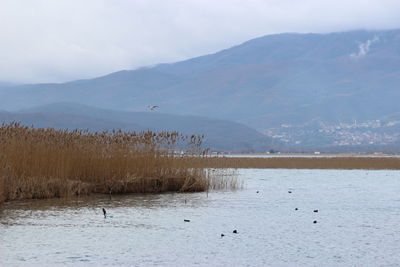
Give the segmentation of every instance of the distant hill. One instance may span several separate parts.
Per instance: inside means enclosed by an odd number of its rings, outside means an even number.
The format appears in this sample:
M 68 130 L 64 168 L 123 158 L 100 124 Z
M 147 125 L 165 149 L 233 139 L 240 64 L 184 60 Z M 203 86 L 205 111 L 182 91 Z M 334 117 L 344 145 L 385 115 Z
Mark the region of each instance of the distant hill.
M 154 67 L 113 73 L 102 77 L 59 84 L 40 84 L 17 86 L 0 89 L 0 109 L 13 110 L 59 102 L 72 102 L 110 109 L 130 111 L 145 111 L 147 105 L 159 105 L 162 113 L 204 116 L 243 123 L 262 132 L 269 132 L 271 136 L 295 146 L 308 142 L 305 138 L 328 146 L 335 145 L 330 135 L 310 135 L 315 131 L 328 125 L 351 124 L 355 121 L 359 123 L 388 118 L 400 112 L 398 102 L 400 98 L 400 29 L 387 31 L 358 31 L 324 34 L 300 34 L 292 33 L 264 36 L 216 53 L 172 64 L 162 64 Z M 282 125 L 288 126 L 297 133 L 288 132 Z
M 23 125 L 29 126 L 33 126 L 36 128 L 46 128 L 50 127 L 58 129 L 87 129 L 93 131 L 104 131 L 112 129 L 118 129 L 129 130 L 127 129 L 143 130 L 143 128 L 135 124 L 130 124 L 109 120 L 99 119 L 95 119 L 91 117 L 85 116 L 68 114 L 60 113 L 24 113 L 4 112 L 0 112 L 0 122 L 2 123 L 19 122 Z
M 0 81 L 0 88 L 3 87 L 8 87 L 15 86 L 18 85 L 13 83 Z
M 217 151 L 222 151 L 263 152 L 273 148 L 272 140 L 253 129 L 238 123 L 227 121 L 195 116 L 187 116 L 166 114 L 155 112 L 130 112 L 116 111 L 90 107 L 85 105 L 68 103 L 57 103 L 21 110 L 17 112 L 0 112 L 0 121 L 5 122 L 18 121 L 25 125 L 43 128 L 44 127 L 53 127 L 59 129 L 88 129 L 92 131 L 100 131 L 116 129 L 120 129 L 126 131 L 139 131 L 143 130 L 164 131 L 177 131 L 186 134 L 205 134 L 205 146 Z

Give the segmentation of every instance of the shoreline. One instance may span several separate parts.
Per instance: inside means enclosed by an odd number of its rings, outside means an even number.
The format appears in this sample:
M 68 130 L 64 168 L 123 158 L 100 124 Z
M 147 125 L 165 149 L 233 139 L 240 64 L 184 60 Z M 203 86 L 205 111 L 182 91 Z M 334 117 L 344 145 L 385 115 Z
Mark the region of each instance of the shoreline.
M 377 170 L 400 170 L 400 157 L 342 157 L 338 156 L 330 157 L 296 157 L 292 156 L 284 157 L 242 157 L 239 156 L 235 157 L 215 157 L 203 159 L 198 159 L 194 162 L 196 167 L 211 168 L 219 169 L 220 168 L 232 168 L 236 169 L 241 168 L 270 169 L 340 169 L 349 170 L 354 169 Z
M 313 152 L 303 153 L 292 153 L 280 152 L 278 153 L 231 153 L 221 154 L 221 156 L 232 157 L 288 157 L 356 157 L 354 158 L 361 157 L 380 157 L 384 158 L 391 157 L 397 158 L 395 157 L 400 157 L 400 154 L 380 153 L 325 153 L 321 152 L 315 153 L 317 152 L 311 153 Z
M 333 157 L 299 157 L 290 156 L 286 157 L 213 157 L 197 158 L 193 157 L 188 160 L 187 158 L 183 159 L 175 158 L 179 166 L 179 160 L 184 160 L 186 164 L 186 168 L 203 169 L 311 169 L 332 170 L 336 169 L 347 170 L 400 170 L 400 157 L 341 157 L 337 156 Z M 5 193 L 4 177 L 0 177 L 0 204 L 4 202 L 21 199 L 36 199 L 40 198 L 45 199 L 64 197 L 69 196 L 70 194 L 55 196 L 53 191 L 48 195 L 39 197 L 37 196 L 5 198 L 1 193 Z M 132 190 L 118 190 L 113 194 L 124 193 L 138 193 L 151 192 L 144 190 L 140 191 Z M 108 193 L 103 190 L 88 190 L 88 192 L 83 192 L 77 195 L 85 195 L 95 193 Z M 150 193 L 179 192 L 183 192 L 180 190 L 155 190 Z M 181 180 L 178 184 L 185 184 L 185 178 L 181 176 Z M 144 179 L 149 183 L 153 179 Z M 197 192 L 206 190 L 192 190 Z

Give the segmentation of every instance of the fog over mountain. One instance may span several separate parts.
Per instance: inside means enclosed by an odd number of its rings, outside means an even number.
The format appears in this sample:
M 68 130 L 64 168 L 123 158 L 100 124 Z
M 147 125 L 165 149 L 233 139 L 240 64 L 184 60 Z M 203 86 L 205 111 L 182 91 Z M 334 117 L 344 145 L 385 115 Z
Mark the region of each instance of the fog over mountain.
M 302 34 L 290 33 L 264 36 L 216 53 L 176 63 L 159 65 L 149 68 L 121 71 L 97 78 L 58 84 L 37 84 L 17 86 L 2 86 L 0 90 L 0 110 L 14 111 L 26 108 L 60 102 L 69 102 L 122 111 L 145 111 L 148 105 L 158 105 L 162 113 L 202 116 L 239 122 L 295 147 L 329 147 L 333 146 L 374 145 L 379 144 L 379 135 L 397 126 L 400 112 L 398 105 L 400 77 L 400 30 L 372 31 L 361 31 L 357 31 L 323 34 Z M 383 145 L 400 142 L 398 137 L 394 132 L 390 138 L 383 140 Z M 361 141 L 350 141 L 359 137 Z M 361 136 L 367 134 L 364 141 Z M 347 136 L 348 140 L 340 137 Z
M 215 52 L 263 35 L 290 32 L 306 33 L 310 32 L 323 33 L 362 29 L 393 29 L 400 28 L 400 1 L 396 0 L 255 0 L 201 0 L 84 0 L 43 0 L 29 1 L 1 0 L 0 11 L 0 80 L 21 83 L 65 82 L 79 79 L 99 77 L 112 72 L 124 69 L 134 69 L 143 66 L 180 61 Z

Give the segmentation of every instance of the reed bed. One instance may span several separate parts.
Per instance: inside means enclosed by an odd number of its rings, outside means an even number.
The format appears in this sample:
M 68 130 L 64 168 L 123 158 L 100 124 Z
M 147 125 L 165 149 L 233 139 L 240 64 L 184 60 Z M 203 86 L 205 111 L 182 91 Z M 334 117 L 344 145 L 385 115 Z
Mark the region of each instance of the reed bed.
M 377 170 L 381 169 L 396 170 L 400 170 L 400 158 L 392 157 L 381 157 L 383 158 L 375 157 L 328 157 L 324 158 L 312 157 L 308 158 L 302 157 L 251 158 L 243 158 L 237 157 L 233 158 L 223 157 L 214 157 L 210 158 L 197 158 L 189 162 L 192 167 L 201 168 L 254 168 L 258 169 L 269 168 L 296 169 L 366 169 Z
M 215 190 L 221 190 L 229 188 L 229 189 L 233 190 L 242 189 L 244 188 L 244 184 L 243 180 L 242 180 L 237 177 L 237 173 L 231 168 L 222 169 L 208 169 L 209 173 L 209 180 L 208 178 L 209 184 L 208 189 Z
M 0 205 L 5 199 L 5 186 L 4 177 L 0 177 Z
M 153 193 L 171 191 L 189 192 L 194 191 L 203 191 L 216 187 L 218 179 L 204 168 L 195 166 L 189 162 L 202 157 L 207 153 L 201 149 L 202 137 L 197 135 L 185 136 L 175 132 L 166 132 L 156 133 L 149 131 L 128 133 L 120 131 L 93 133 L 81 130 L 69 131 L 65 130 L 45 129 L 37 129 L 21 126 L 17 122 L 0 126 L 0 202 L 18 199 L 26 199 L 77 196 L 93 193 Z M 187 147 L 186 153 L 178 157 L 173 153 L 174 147 Z M 234 186 L 234 183 L 226 183 L 226 187 Z

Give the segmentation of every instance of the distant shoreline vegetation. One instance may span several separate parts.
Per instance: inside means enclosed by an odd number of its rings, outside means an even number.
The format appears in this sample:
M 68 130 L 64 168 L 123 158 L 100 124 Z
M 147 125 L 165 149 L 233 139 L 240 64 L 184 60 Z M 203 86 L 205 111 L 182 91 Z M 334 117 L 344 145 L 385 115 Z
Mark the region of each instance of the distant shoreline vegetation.
M 191 192 L 206 191 L 210 189 L 236 189 L 244 186 L 230 171 L 231 169 L 244 168 L 320 169 L 383 169 L 400 170 L 400 158 L 392 157 L 348 157 L 344 156 L 330 157 L 281 157 L 259 158 L 209 156 L 208 151 L 202 148 L 203 136 L 194 135 L 186 136 L 176 132 L 165 132 L 157 133 L 149 131 L 137 132 L 126 132 L 120 131 L 93 133 L 82 130 L 65 131 L 51 128 L 43 129 L 33 129 L 14 122 L 0 126 L 0 202 L 21 199 L 39 199 L 87 195 L 93 193 L 115 194 L 122 193 L 159 193 L 171 191 L 178 192 Z
M 349 169 L 347 170 L 355 169 L 378 170 L 386 169 L 387 170 L 400 170 L 400 157 L 362 157 L 340 156 L 340 155 L 333 157 L 305 157 L 293 155 L 289 155 L 280 157 L 242 157 L 239 155 L 236 157 L 217 157 L 204 159 L 198 158 L 191 161 L 192 166 L 198 168 L 213 168 L 217 170 L 220 168 L 242 168 L 265 169 Z
M 52 128 L 38 129 L 22 126 L 18 123 L 14 122 L 9 124 L 3 124 L 0 128 L 0 202 L 21 199 L 38 199 L 86 195 L 92 193 L 105 193 L 111 195 L 115 193 L 158 193 L 170 191 L 185 192 L 205 191 L 214 188 L 235 188 L 238 184 L 234 178 L 224 178 L 218 179 L 218 173 L 209 171 L 202 167 L 194 167 L 190 162 L 206 155 L 206 150 L 201 149 L 203 137 L 196 135 L 186 136 L 176 132 L 164 132 L 156 133 L 151 131 L 135 132 L 127 132 L 119 131 L 92 133 L 82 130 L 56 130 Z M 175 149 L 186 149 L 177 155 Z

